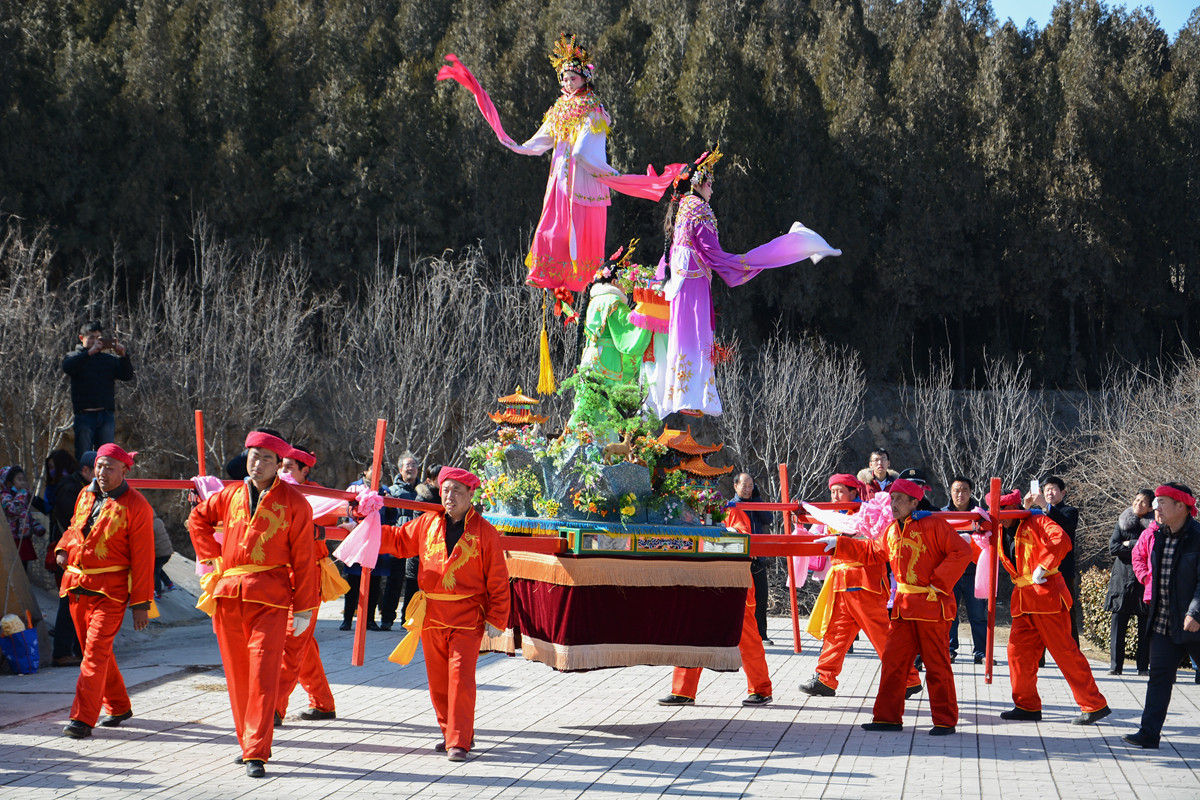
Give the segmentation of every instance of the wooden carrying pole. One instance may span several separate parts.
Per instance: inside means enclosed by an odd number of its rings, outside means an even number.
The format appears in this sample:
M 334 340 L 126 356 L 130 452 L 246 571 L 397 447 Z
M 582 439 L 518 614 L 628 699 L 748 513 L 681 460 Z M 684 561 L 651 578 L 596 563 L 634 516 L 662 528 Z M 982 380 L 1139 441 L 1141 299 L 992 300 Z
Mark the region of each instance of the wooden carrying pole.
M 353 666 L 363 666 L 365 657 L 365 639 L 370 589 L 371 568 L 361 565 L 357 618 L 351 662 Z M 370 488 L 372 493 L 378 492 L 381 479 L 381 472 L 387 423 L 386 419 L 377 419 L 372 463 Z
M 800 629 L 798 613 L 798 606 L 794 564 L 791 558 L 787 557 L 787 568 L 791 617 L 792 622 L 794 653 L 801 653 Z M 785 503 L 790 503 L 789 495 L 788 474 L 786 464 L 778 464 L 780 484 L 780 502 Z M 785 510 L 783 514 L 784 528 L 784 535 L 792 535 L 792 515 L 790 510 Z M 756 598 L 756 602 L 766 602 L 766 598 Z
M 999 562 L 999 553 L 1001 545 L 1000 532 L 1000 508 L 1001 480 L 997 477 L 992 477 L 988 497 L 988 505 L 991 510 L 989 525 L 990 531 L 990 540 L 992 545 L 990 581 L 988 603 L 987 636 L 985 658 L 985 684 L 991 684 L 993 677 L 996 608 Z
M 204 418 L 202 410 L 198 409 L 194 411 L 198 470 L 198 476 L 204 476 L 207 474 L 206 469 L 206 459 L 204 435 Z

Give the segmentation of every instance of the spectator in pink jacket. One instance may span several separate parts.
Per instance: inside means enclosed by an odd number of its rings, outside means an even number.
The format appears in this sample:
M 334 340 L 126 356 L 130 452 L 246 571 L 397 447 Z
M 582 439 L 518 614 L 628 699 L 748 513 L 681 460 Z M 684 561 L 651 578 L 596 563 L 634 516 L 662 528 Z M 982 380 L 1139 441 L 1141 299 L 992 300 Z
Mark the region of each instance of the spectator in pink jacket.
M 1151 586 L 1150 582 L 1151 568 L 1150 556 L 1153 549 L 1157 527 L 1157 522 L 1152 522 L 1141 534 L 1131 553 L 1131 560 L 1134 573 L 1139 582 L 1144 585 L 1143 601 L 1149 604 L 1151 597 Z

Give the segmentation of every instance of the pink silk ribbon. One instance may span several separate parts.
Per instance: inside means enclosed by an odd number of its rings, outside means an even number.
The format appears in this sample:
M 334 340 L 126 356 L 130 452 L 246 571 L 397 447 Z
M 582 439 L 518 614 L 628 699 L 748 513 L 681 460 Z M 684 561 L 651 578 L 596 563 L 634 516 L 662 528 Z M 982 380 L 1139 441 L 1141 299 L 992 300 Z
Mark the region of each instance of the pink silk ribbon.
M 358 493 L 358 514 L 362 515 L 362 519 L 358 524 L 346 537 L 333 554 L 335 558 L 350 566 L 357 564 L 373 569 L 377 563 L 381 542 L 381 524 L 379 511 L 383 506 L 382 496 L 365 488 Z

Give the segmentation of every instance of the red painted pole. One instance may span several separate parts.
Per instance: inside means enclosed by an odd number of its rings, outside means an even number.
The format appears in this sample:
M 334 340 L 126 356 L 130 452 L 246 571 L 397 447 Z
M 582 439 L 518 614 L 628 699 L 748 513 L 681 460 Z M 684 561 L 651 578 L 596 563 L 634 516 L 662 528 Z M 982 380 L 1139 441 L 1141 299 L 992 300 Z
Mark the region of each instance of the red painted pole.
M 1001 480 L 997 477 L 992 477 L 988 497 L 988 505 L 991 512 L 991 518 L 988 524 L 990 528 L 990 540 L 992 544 L 992 557 L 988 604 L 987 636 L 985 660 L 985 684 L 991 684 L 993 679 L 993 656 L 995 641 L 995 624 L 999 561 L 999 551 L 1001 546 L 1000 531 L 1000 510 Z
M 371 569 L 363 565 L 361 570 L 356 627 L 352 655 L 352 666 L 362 666 L 365 658 L 365 639 L 368 611 Z M 385 419 L 377 419 L 377 424 L 374 444 L 370 488 L 373 493 L 378 491 L 381 478 L 381 469 L 387 423 Z
M 801 653 L 800 630 L 798 612 L 797 590 L 793 560 L 788 556 L 787 563 L 791 618 L 792 622 L 794 653 Z M 784 503 L 790 503 L 787 467 L 786 463 L 778 465 L 780 484 L 780 500 Z M 783 514 L 784 526 L 784 534 L 790 536 L 792 532 L 792 516 L 791 511 L 785 510 Z M 756 598 L 756 603 L 765 601 Z
M 197 409 L 194 413 L 195 419 L 195 430 L 198 465 L 198 476 L 206 476 L 206 458 L 204 436 L 204 419 L 202 410 Z

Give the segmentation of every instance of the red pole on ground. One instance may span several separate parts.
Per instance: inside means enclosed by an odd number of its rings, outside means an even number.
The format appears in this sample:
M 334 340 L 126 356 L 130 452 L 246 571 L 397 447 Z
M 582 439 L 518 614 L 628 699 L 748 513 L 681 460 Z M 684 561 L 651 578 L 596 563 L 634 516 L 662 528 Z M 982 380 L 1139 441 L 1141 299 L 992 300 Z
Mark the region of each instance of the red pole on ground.
M 362 666 L 365 658 L 365 638 L 368 609 L 371 569 L 363 565 L 361 569 L 356 627 L 352 655 L 352 666 Z M 377 424 L 373 452 L 370 488 L 373 493 L 378 491 L 381 478 L 381 469 L 387 423 L 385 419 L 377 419 Z
M 202 410 L 197 409 L 194 413 L 195 417 L 195 431 L 197 451 L 198 467 L 198 475 L 202 476 L 206 475 L 206 458 L 204 436 L 204 419 Z
M 797 591 L 794 564 L 789 556 L 787 562 L 791 618 L 792 622 L 794 653 L 801 653 L 800 631 L 798 613 Z M 787 464 L 779 464 L 780 494 L 781 502 L 790 503 Z M 792 516 L 790 511 L 785 510 L 783 514 L 784 524 L 784 534 L 790 536 L 792 532 Z M 756 602 L 765 602 L 757 599 Z
M 995 640 L 995 623 L 998 580 L 1000 539 L 1000 508 L 1001 480 L 997 477 L 992 477 L 988 497 L 988 505 L 992 515 L 988 524 L 990 528 L 990 540 L 992 544 L 992 557 L 988 604 L 988 622 L 985 661 L 985 684 L 991 684 L 993 677 L 993 656 Z

